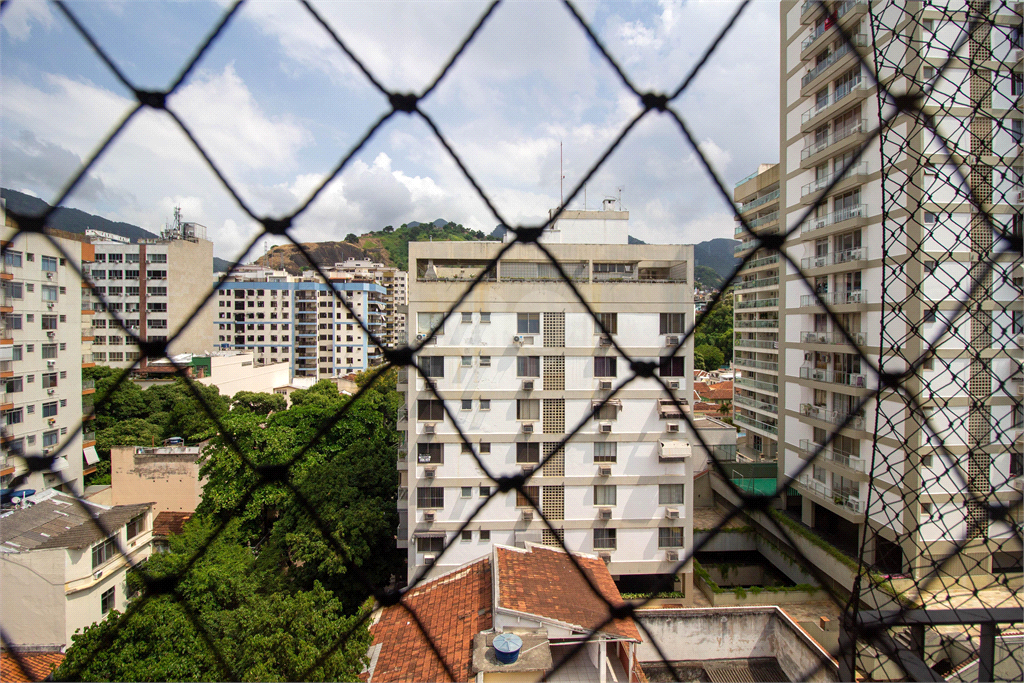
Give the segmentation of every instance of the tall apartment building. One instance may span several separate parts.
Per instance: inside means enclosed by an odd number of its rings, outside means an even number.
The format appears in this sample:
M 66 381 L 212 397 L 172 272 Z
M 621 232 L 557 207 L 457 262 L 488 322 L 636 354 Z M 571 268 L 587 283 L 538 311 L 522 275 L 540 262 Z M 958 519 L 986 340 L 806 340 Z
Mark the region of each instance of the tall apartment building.
M 532 471 L 528 491 L 557 530 L 552 534 L 518 492 L 498 495 L 482 508 L 442 558 L 438 553 L 493 489 L 491 485 L 422 378 L 402 372 L 399 389 L 407 392 L 407 415 L 400 416 L 399 429 L 407 429 L 407 442 L 398 464 L 401 471 L 399 546 L 408 548 L 409 577 L 431 563 L 444 571 L 490 553 L 492 543 L 524 546 L 527 541 L 556 546 L 556 533 L 571 550 L 604 555 L 612 575 L 666 575 L 692 545 L 692 437 L 683 418 L 654 379 L 637 379 L 620 391 L 591 419 L 585 418 L 631 371 L 537 247 L 517 245 L 504 254 L 493 271 L 440 328 L 441 317 L 504 246 L 493 242 L 410 243 L 409 325 L 419 342 L 437 327 L 436 342 L 420 348 L 418 361 L 494 477 Z M 618 343 L 631 357 L 658 361 L 660 375 L 684 403 L 692 390 L 693 355 L 692 340 L 673 358 L 670 354 L 694 316 L 692 246 L 627 244 L 628 211 L 566 211 L 542 238 Z M 581 427 L 561 454 L 534 470 L 580 422 Z M 688 563 L 680 579 L 690 591 L 693 573 Z
M 206 237 L 206 228 L 199 224 L 180 221 L 180 215 L 176 212 L 174 224 L 157 239 L 142 239 L 135 243 L 127 243 L 120 240 L 93 238 L 95 261 L 87 274 L 99 294 L 103 295 L 106 303 L 96 302 L 99 309 L 94 317 L 95 334 L 93 355 L 97 363 L 119 368 L 129 368 L 140 359 L 139 349 L 125 332 L 124 326 L 143 340 L 165 341 L 177 335 L 168 348 L 169 354 L 210 352 L 214 347 L 212 308 L 207 306 L 195 312 L 210 293 L 212 268 L 212 243 Z M 138 369 L 145 370 L 145 358 Z
M 325 284 L 313 270 L 297 276 L 259 266 L 242 266 L 226 281 L 220 284 L 213 301 L 208 306 L 215 330 L 217 348 L 254 351 L 257 364 L 288 363 L 293 376 L 326 378 L 363 371 L 380 363 L 383 355 L 358 325 L 357 317 L 378 334 L 383 329 L 386 289 L 384 285 L 345 277 L 341 272 L 338 277 Z M 350 313 L 335 297 L 339 292 L 356 313 Z
M 762 249 L 741 269 L 734 285 L 734 366 L 738 374 L 734 381 L 733 410 L 734 422 L 747 430 L 747 442 L 738 446 L 738 451 L 744 458 L 756 461 L 775 461 L 778 456 L 779 391 L 780 289 L 780 254 Z M 733 194 L 737 209 L 757 235 L 777 234 L 779 230 L 779 166 L 775 164 L 761 164 L 757 172 L 737 184 Z M 734 248 L 736 256 L 744 257 L 757 246 L 757 240 L 749 236 L 741 223 L 737 222 L 736 235 L 742 242 Z
M 93 259 L 93 247 L 79 235 L 55 231 L 48 233 L 60 246 L 64 255 L 43 234 L 17 233 L 14 223 L 5 215 L 1 239 L 4 251 L 0 282 L 0 436 L 0 488 L 7 488 L 13 478 L 29 471 L 20 455 L 41 455 L 64 449 L 50 471 L 33 473 L 18 487 L 40 490 L 59 487 L 66 491 L 82 492 L 83 476 L 96 461 L 94 433 L 89 429 L 88 417 L 83 423 L 83 395 L 96 391 L 89 383 L 83 385 L 81 368 L 91 366 L 90 342 L 92 309 L 88 297 L 83 297 L 80 278 L 71 265 L 81 268 Z
M 1020 475 L 1020 449 L 1011 442 L 1020 432 L 1020 360 L 1020 254 L 1000 256 L 994 272 L 986 276 L 976 264 L 993 253 L 993 232 L 962 190 L 966 185 L 1003 228 L 1020 231 L 1020 15 L 1009 5 L 970 0 L 964 3 L 828 1 L 829 15 L 815 2 L 781 4 L 780 209 L 786 229 L 796 226 L 807 207 L 823 197 L 821 208 L 799 226 L 786 248 L 811 281 L 809 287 L 790 266 L 782 281 L 783 376 L 779 428 L 780 472 L 793 473 L 851 414 L 852 418 L 799 483 L 803 521 L 851 550 L 864 546 L 867 560 L 888 571 L 920 574 L 961 539 L 971 540 L 965 555 L 985 571 L 1020 560 L 1019 540 L 1014 561 L 1009 528 L 989 521 L 983 504 L 974 504 L 955 470 L 964 472 L 970 492 L 1008 501 L 1020 495 L 1011 488 L 1011 477 Z M 904 397 L 888 390 L 859 410 L 857 405 L 878 382 L 816 302 L 811 288 L 834 309 L 851 338 L 887 370 L 902 372 L 919 357 L 960 305 L 968 304 L 934 354 L 903 386 L 921 399 L 939 431 L 950 460 L 932 443 Z M 854 44 L 893 92 L 920 92 L 922 85 L 935 86 L 923 102 L 950 140 L 950 154 L 911 116 L 902 113 L 853 163 L 855 154 L 879 123 L 879 89 L 838 33 L 839 26 L 854 36 Z M 970 34 L 940 79 L 935 76 L 964 31 Z
M 331 281 L 375 283 L 385 288 L 382 312 L 384 325 L 377 334 L 385 347 L 393 348 L 407 344 L 405 307 L 408 302 L 408 273 L 395 266 L 389 266 L 368 260 L 349 259 L 342 263 L 338 263 L 324 272 Z

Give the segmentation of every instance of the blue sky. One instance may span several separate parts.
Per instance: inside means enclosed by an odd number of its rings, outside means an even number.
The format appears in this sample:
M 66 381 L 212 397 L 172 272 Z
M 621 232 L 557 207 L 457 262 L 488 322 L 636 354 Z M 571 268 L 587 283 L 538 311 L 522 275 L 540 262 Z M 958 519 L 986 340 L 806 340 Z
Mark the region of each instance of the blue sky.
M 511 223 L 540 221 L 559 201 L 559 143 L 563 146 L 567 192 L 641 107 L 593 48 L 561 2 L 509 2 L 499 7 L 441 85 L 422 104 L 501 212 Z M 242 196 L 259 213 L 278 215 L 292 209 L 312 190 L 389 105 L 300 4 L 282 1 L 245 4 L 168 104 L 188 125 Z M 0 184 L 51 201 L 78 165 L 133 104 L 131 94 L 110 73 L 56 7 L 31 0 L 13 0 L 0 18 L 0 126 Z M 389 121 L 300 219 L 296 236 L 305 241 L 336 239 L 405 222 L 443 217 L 489 233 L 497 222 L 422 121 L 401 114 Z M 165 112 L 144 111 L 138 115 L 65 204 L 158 231 L 179 203 L 187 219 L 207 225 L 218 256 L 235 258 L 258 228 L 237 205 Z M 676 105 L 729 188 L 763 162 L 778 161 L 778 5 L 764 0 L 752 3 L 727 40 Z M 651 116 L 642 121 L 587 187 L 589 208 L 621 187 L 634 236 L 654 243 L 685 243 L 732 236 L 732 218 L 677 128 L 666 117 Z M 422 92 L 487 6 L 477 2 L 351 2 L 315 2 L 316 9 L 386 88 Z M 673 90 L 736 7 L 731 1 L 578 3 L 578 7 L 633 81 L 642 89 Z M 70 9 L 130 80 L 143 88 L 164 89 L 226 8 L 221 2 L 71 2 Z

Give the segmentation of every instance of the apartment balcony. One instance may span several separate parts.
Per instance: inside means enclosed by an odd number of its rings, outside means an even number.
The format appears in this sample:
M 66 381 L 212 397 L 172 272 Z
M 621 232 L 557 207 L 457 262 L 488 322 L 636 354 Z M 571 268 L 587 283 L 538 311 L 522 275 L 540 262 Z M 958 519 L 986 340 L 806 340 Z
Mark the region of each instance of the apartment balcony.
M 758 232 L 759 227 L 771 224 L 777 222 L 779 217 L 779 211 L 774 211 L 747 222 L 747 224 L 751 231 Z M 735 228 L 734 232 L 734 236 L 740 236 L 748 233 L 742 223 L 738 223 Z M 777 230 L 773 231 L 764 231 L 763 234 L 775 234 Z
M 801 7 L 801 23 L 805 25 L 815 23 L 820 16 L 824 13 L 821 3 L 817 2 L 817 0 L 806 0 Z
M 754 339 L 738 338 L 734 340 L 733 346 L 737 348 L 752 348 L 774 350 L 778 349 L 778 340 L 764 340 Z
M 751 390 L 768 392 L 777 394 L 779 389 L 778 384 L 771 383 L 744 377 L 734 379 L 734 386 L 746 388 Z
M 87 395 L 95 393 L 95 380 L 82 380 L 82 394 Z
M 868 97 L 872 90 L 873 86 L 863 80 L 855 82 L 849 86 L 837 91 L 819 107 L 817 103 L 802 114 L 801 121 L 801 133 L 808 133 L 817 127 L 828 118 L 840 115 Z
M 82 367 L 85 368 L 90 367 L 94 367 L 95 365 L 94 357 L 92 353 L 82 354 Z
M 765 371 L 778 373 L 779 369 L 779 365 L 777 362 L 765 361 L 739 357 L 734 357 L 733 363 L 737 366 L 742 367 L 747 367 Z
M 732 403 L 735 405 L 746 407 L 750 409 L 769 413 L 774 415 L 778 415 L 778 405 L 765 402 L 741 395 L 734 395 Z
M 801 295 L 800 306 L 804 308 L 809 307 L 815 307 L 819 306 L 819 301 L 823 304 L 834 306 L 843 305 L 866 305 L 868 302 L 867 290 L 859 289 L 861 290 L 846 290 L 835 292 L 825 292 L 819 293 L 816 298 L 814 295 Z
M 839 174 L 840 179 L 831 192 L 841 192 L 849 187 L 862 183 L 868 174 L 868 165 L 865 160 Z M 809 205 L 818 201 L 821 197 L 821 193 L 830 185 L 837 174 L 831 173 L 823 177 L 802 186 L 801 191 L 801 200 L 804 205 Z
M 96 431 L 82 431 L 82 447 L 85 448 L 96 445 Z
M 834 410 L 830 410 L 823 406 L 817 406 L 810 404 L 801 404 L 800 409 L 801 415 L 838 426 L 843 424 L 850 415 L 844 412 Z M 850 429 L 864 430 L 865 422 L 863 415 L 853 415 L 846 427 Z
M 755 209 L 769 202 L 779 199 L 780 195 L 780 190 L 776 190 L 766 195 L 757 198 L 751 201 L 737 206 L 738 211 L 742 214 Z
M 824 447 L 810 440 L 802 439 L 800 442 L 800 449 L 810 456 L 821 451 L 819 456 L 841 467 L 856 473 L 867 474 L 867 461 L 859 457 L 839 452 L 830 446 Z
M 839 333 L 805 331 L 800 334 L 800 343 L 810 344 L 848 346 L 849 342 Z M 849 332 L 850 336 L 858 346 L 866 346 L 866 334 L 859 332 Z
M 864 261 L 868 260 L 867 247 L 860 247 L 855 249 L 846 250 L 821 256 L 802 258 L 801 265 L 802 270 L 808 270 L 827 267 L 835 265 L 858 264 Z
M 801 96 L 805 97 L 813 93 L 813 87 L 817 87 L 815 81 L 828 72 L 835 72 L 845 68 L 846 63 L 852 65 L 855 60 L 851 57 L 856 54 L 856 47 L 867 47 L 869 38 L 863 34 L 857 34 L 851 37 L 852 44 L 845 42 L 826 58 L 807 71 L 801 79 Z M 849 57 L 851 59 L 843 59 Z
M 833 212 L 822 217 L 810 217 L 801 225 L 801 234 L 803 235 L 814 232 L 823 231 L 828 228 L 832 228 L 827 232 L 840 232 L 865 225 L 867 221 L 867 204 L 857 204 Z M 828 233 L 823 232 L 819 235 L 812 235 L 815 239 Z
M 734 329 L 766 328 L 771 329 L 777 329 L 779 326 L 779 319 L 769 319 L 767 320 L 734 320 Z
M 850 387 L 861 388 L 866 388 L 867 384 L 867 376 L 862 373 L 850 373 L 810 367 L 800 367 L 800 378 L 824 383 L 837 384 Z
M 14 408 L 13 400 L 13 395 L 5 390 L 5 385 L 0 385 L 0 410 L 6 411 Z
M 825 160 L 846 150 L 860 147 L 866 140 L 870 132 L 868 119 L 862 119 L 852 125 L 846 126 L 819 140 L 813 141 L 801 150 L 801 168 L 808 170 L 813 168 Z
M 837 508 L 853 514 L 864 514 L 864 502 L 846 492 L 831 488 L 826 483 L 818 481 L 808 474 L 803 474 L 796 483 L 798 489 L 816 499 L 824 502 L 831 508 Z
M 752 280 L 744 280 L 737 283 L 736 289 L 743 290 L 767 287 L 776 287 L 780 284 L 778 276 L 769 278 Z
M 834 10 L 834 16 L 840 25 L 847 28 L 861 16 L 867 12 L 868 6 L 867 0 L 845 0 Z M 810 35 L 801 43 L 801 60 L 808 59 L 810 51 L 816 49 L 841 35 L 834 24 L 828 28 L 823 27 L 819 29 L 812 28 Z
M 741 272 L 743 272 L 780 263 L 780 258 L 779 254 L 773 254 L 771 255 L 755 259 L 745 264 L 741 269 Z
M 744 425 L 750 428 L 761 431 L 774 436 L 778 434 L 777 426 L 775 425 L 759 421 L 741 414 L 737 413 L 732 417 L 735 423 Z
M 777 308 L 779 304 L 779 300 L 776 296 L 772 298 L 758 299 L 735 302 L 733 307 L 737 309 L 760 308 L 772 307 Z

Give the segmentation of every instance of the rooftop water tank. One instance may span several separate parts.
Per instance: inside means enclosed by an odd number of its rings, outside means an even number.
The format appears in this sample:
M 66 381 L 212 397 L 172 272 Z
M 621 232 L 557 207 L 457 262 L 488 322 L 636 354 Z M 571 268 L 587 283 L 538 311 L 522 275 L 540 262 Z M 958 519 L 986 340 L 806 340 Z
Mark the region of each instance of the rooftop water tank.
M 496 658 L 499 663 L 504 664 L 511 664 L 516 662 L 523 644 L 522 638 L 514 634 L 502 633 L 495 637 L 492 644 L 495 649 Z

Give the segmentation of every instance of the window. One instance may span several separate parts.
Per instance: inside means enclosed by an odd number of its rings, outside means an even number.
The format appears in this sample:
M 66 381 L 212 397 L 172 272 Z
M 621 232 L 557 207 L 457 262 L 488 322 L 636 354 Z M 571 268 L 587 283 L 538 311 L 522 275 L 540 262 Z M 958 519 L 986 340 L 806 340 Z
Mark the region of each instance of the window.
M 519 356 L 517 359 L 517 377 L 540 377 L 540 356 Z
M 58 301 L 58 290 L 56 285 L 44 285 L 41 286 L 42 301 L 47 302 L 54 302 Z
M 472 312 L 461 312 L 461 323 L 472 323 L 472 319 L 473 315 Z
M 931 503 L 921 503 L 921 512 L 922 516 L 930 517 L 932 513 L 933 508 Z
M 44 330 L 57 330 L 57 315 L 41 315 L 41 328 Z
M 923 322 L 928 323 L 932 323 L 936 322 L 936 308 L 928 308 L 924 313 Z
M 114 557 L 117 552 L 116 543 L 114 537 L 109 537 L 92 548 L 92 568 L 95 569 L 102 565 Z
M 12 346 L 12 361 L 19 361 L 23 359 L 23 349 L 22 345 Z
M 44 359 L 54 359 L 58 357 L 58 344 L 41 344 L 41 357 Z
M 594 445 L 594 463 L 612 463 L 616 462 L 617 456 L 617 442 L 596 442 Z
M 17 252 L 9 251 L 4 254 L 4 261 L 5 265 L 13 267 L 22 267 L 22 252 Z
M 617 497 L 617 487 L 614 485 L 597 485 L 593 487 L 594 489 L 594 506 L 615 506 Z
M 461 410 L 466 411 L 471 411 L 473 407 L 473 403 L 472 399 L 461 399 Z
M 491 323 L 491 312 L 480 312 L 480 323 Z
M 465 368 L 468 367 L 472 367 L 472 356 L 461 356 L 461 367 Z
M 9 425 L 21 423 L 24 421 L 24 415 L 23 408 L 19 407 L 14 409 L 3 411 L 1 415 L 4 425 Z
M 479 442 L 479 454 L 491 454 L 491 444 L 488 442 Z
M 444 317 L 444 313 L 426 312 L 419 312 L 417 316 L 418 332 L 422 334 L 428 334 L 435 329 L 440 327 Z M 443 330 L 439 330 L 438 334 L 443 333 Z
M 539 463 L 540 457 L 540 443 L 516 443 L 516 462 L 522 464 Z
M 594 530 L 593 544 L 594 550 L 612 550 L 616 549 L 616 529 L 612 528 L 599 528 Z
M 462 486 L 461 489 L 461 495 L 460 497 L 464 499 L 468 498 L 472 498 L 473 488 L 472 486 Z
M 112 587 L 101 594 L 101 614 L 106 614 L 115 607 L 115 587 Z
M 684 502 L 684 484 L 663 484 L 659 485 L 659 505 L 682 505 Z
M 594 415 L 594 420 L 617 420 L 619 405 L 610 401 L 599 407 L 595 404 L 596 411 Z
M 616 377 L 616 357 L 594 357 L 594 377 Z
M 540 486 L 524 486 L 522 491 L 516 490 L 516 507 L 532 507 L 536 504 L 539 505 L 540 501 Z
M 930 81 L 935 78 L 936 72 L 935 68 L 931 66 L 924 66 L 922 70 L 922 76 L 925 81 Z
M 491 367 L 491 356 L 480 356 L 480 367 Z
M 129 521 L 126 527 L 126 536 L 128 541 L 141 533 L 145 530 L 145 514 L 136 517 Z
M 426 356 L 420 358 L 420 363 L 422 371 L 425 377 L 429 377 L 444 378 L 444 356 Z
M 52 373 L 42 373 L 42 388 L 46 389 L 49 388 L 54 388 L 58 386 L 57 373 L 56 372 Z
M 472 542 L 472 531 L 467 529 L 461 532 L 461 542 Z
M 659 375 L 662 377 L 683 377 L 686 375 L 685 368 L 685 357 L 666 357 L 660 357 L 660 362 Z
M 444 487 L 417 487 L 417 506 L 420 508 L 444 508 Z
M 147 311 L 154 312 L 167 312 L 167 302 L 147 302 Z
M 540 399 L 517 399 L 517 420 L 540 420 Z
M 684 528 L 659 528 L 659 548 L 679 548 L 683 547 L 683 536 Z
M 121 263 L 123 260 L 123 254 L 117 253 L 112 253 L 108 255 L 108 262 L 115 263 Z
M 419 443 L 417 446 L 417 464 L 443 464 L 443 444 L 439 443 Z
M 482 542 L 490 542 L 490 530 L 479 530 L 479 540 Z
M 23 377 L 13 377 L 6 380 L 4 384 L 5 388 L 5 393 L 17 393 L 23 391 Z
M 167 279 L 166 270 L 147 270 L 147 279 Z
M 3 283 L 3 289 L 9 299 L 23 299 L 23 289 L 24 291 L 23 283 L 7 281 Z
M 660 316 L 660 330 L 659 334 L 683 334 L 685 331 L 685 313 L 662 313 Z
M 609 334 L 617 334 L 617 313 L 596 313 L 596 319 L 602 324 Z M 595 334 L 602 334 L 601 329 L 598 325 L 595 325 Z
M 517 332 L 520 334 L 540 334 L 540 313 L 517 313 Z
M 55 401 L 42 404 L 42 415 L 44 418 L 57 416 L 58 412 L 58 403 Z
M 14 330 L 19 329 L 23 329 L 22 324 L 22 316 L 19 314 L 8 314 L 5 319 L 8 329 Z
M 44 432 L 43 437 L 42 443 L 44 448 L 54 447 L 58 444 L 59 440 L 59 434 L 58 430 L 53 430 L 48 432 Z
M 57 258 L 50 256 L 41 256 L 41 268 L 43 271 L 54 272 L 57 270 Z
M 417 552 L 422 553 L 439 553 L 443 551 L 445 539 L 443 535 L 438 536 L 421 536 L 417 538 Z
M 434 399 L 418 399 L 418 419 L 421 421 L 439 421 L 444 419 L 444 411 L 442 401 Z
M 491 406 L 490 405 L 490 399 L 480 399 L 480 403 L 479 410 L 490 410 Z

